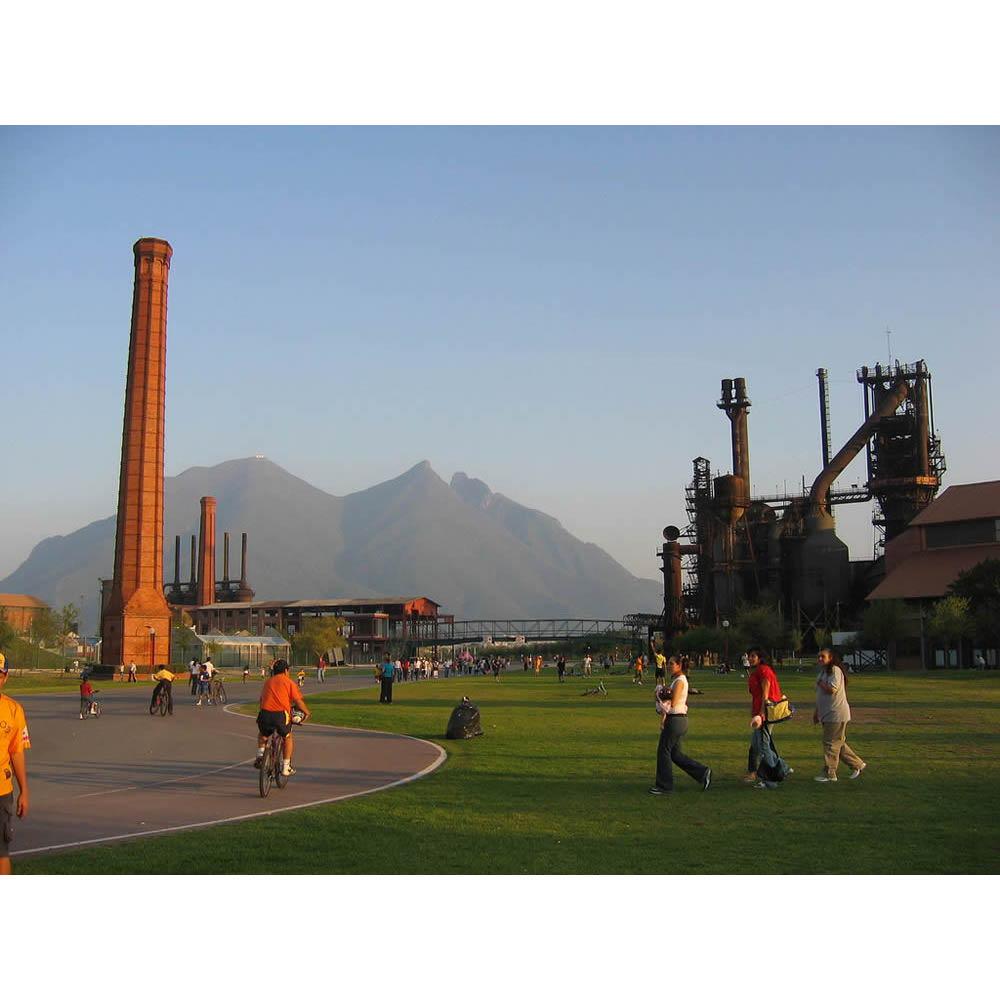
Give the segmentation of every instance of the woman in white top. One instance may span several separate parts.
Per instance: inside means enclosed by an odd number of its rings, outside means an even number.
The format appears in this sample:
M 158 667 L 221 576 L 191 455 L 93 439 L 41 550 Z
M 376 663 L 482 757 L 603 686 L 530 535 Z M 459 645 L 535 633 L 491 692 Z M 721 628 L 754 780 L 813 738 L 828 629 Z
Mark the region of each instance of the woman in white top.
M 671 676 L 670 688 L 657 687 L 657 712 L 661 714 L 661 729 L 657 753 L 656 781 L 650 792 L 654 794 L 665 794 L 673 791 L 672 764 L 675 764 L 707 790 L 711 781 L 711 769 L 683 754 L 681 747 L 681 740 L 687 732 L 687 699 L 689 688 L 686 667 L 675 657 L 671 657 L 668 663 Z

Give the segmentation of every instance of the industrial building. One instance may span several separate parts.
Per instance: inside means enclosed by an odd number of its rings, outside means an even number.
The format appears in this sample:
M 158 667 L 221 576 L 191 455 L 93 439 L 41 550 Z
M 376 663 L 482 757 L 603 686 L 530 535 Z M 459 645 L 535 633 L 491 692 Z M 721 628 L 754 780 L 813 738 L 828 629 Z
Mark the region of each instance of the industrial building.
M 877 550 L 892 542 L 935 497 L 946 465 L 934 427 L 930 372 L 924 362 L 863 367 L 856 374 L 863 392 L 864 422 L 833 457 L 830 453 L 829 407 L 826 369 L 817 371 L 819 390 L 821 467 L 809 490 L 755 496 L 751 490 L 748 418 L 751 403 L 745 378 L 723 379 L 719 406 L 731 424 L 732 473 L 713 477 L 708 458 L 694 458 L 694 475 L 686 494 L 688 521 L 686 528 L 667 527 L 661 554 L 665 583 L 665 627 L 669 635 L 695 622 L 715 625 L 734 612 L 742 602 L 777 602 L 788 622 L 797 624 L 804 630 L 838 628 L 841 613 L 858 610 L 884 571 L 880 550 L 872 560 L 850 561 L 847 545 L 836 535 L 835 508 L 840 504 L 876 501 L 873 522 L 879 535 Z M 836 479 L 864 449 L 867 462 L 867 482 L 848 489 L 836 489 Z
M 341 598 L 236 602 L 217 602 L 189 609 L 196 632 L 200 634 L 241 632 L 253 635 L 262 635 L 273 629 L 291 638 L 311 617 L 333 616 L 344 619 L 347 623 L 344 633 L 348 641 L 346 660 L 350 663 L 367 663 L 378 659 L 390 645 L 432 644 L 438 639 L 440 626 L 452 622 L 452 616 L 441 615 L 438 603 L 424 596 L 391 596 L 387 597 Z

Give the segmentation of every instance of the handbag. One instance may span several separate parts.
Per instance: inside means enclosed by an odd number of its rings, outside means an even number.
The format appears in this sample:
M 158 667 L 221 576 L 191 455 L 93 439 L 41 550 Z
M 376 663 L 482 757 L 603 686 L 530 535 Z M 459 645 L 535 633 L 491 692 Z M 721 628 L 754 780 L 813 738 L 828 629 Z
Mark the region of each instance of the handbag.
M 794 714 L 794 708 L 789 702 L 787 697 L 783 697 L 777 701 L 766 700 L 765 705 L 765 719 L 768 724 L 775 724 L 786 720 Z

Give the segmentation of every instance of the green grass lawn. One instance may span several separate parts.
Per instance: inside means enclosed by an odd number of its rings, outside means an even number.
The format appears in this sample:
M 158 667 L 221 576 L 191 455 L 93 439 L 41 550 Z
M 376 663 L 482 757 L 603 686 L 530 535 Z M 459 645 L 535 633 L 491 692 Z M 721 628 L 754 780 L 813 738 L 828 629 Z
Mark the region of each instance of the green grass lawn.
M 1000 764 L 1000 677 L 978 673 L 853 676 L 849 690 L 855 716 L 848 739 L 870 766 L 861 780 L 822 785 L 811 780 L 823 764 L 819 728 L 811 725 L 813 675 L 785 674 L 781 679 L 799 714 L 776 729 L 776 743 L 796 773 L 777 791 L 754 791 L 739 780 L 745 771 L 749 707 L 743 679 L 696 672 L 691 683 L 705 693 L 692 697 L 687 753 L 714 768 L 713 786 L 707 793 L 681 773 L 673 796 L 650 796 L 659 720 L 652 707 L 652 687 L 635 688 L 625 676 L 608 680 L 609 697 L 580 697 L 589 680 L 526 676 L 517 671 L 498 684 L 480 677 L 397 685 L 392 707 L 377 704 L 377 689 L 307 696 L 317 722 L 395 731 L 440 741 L 451 756 L 428 778 L 399 788 L 336 804 L 237 824 L 18 862 L 21 873 L 896 873 L 996 873 L 1000 868 Z M 440 740 L 451 708 L 465 692 L 481 706 L 485 737 L 458 742 Z

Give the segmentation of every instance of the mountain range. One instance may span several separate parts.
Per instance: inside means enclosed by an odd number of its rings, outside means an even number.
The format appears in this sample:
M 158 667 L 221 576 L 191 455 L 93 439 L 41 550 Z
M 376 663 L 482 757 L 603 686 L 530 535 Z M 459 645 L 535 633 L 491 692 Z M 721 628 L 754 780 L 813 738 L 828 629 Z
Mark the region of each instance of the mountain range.
M 636 578 L 597 545 L 580 541 L 552 517 L 491 491 L 482 481 L 457 472 L 449 485 L 424 461 L 394 479 L 341 498 L 322 491 L 264 458 L 231 460 L 212 467 L 193 467 L 165 481 L 165 575 L 173 578 L 173 537 L 182 535 L 181 580 L 189 579 L 189 536 L 198 532 L 201 496 L 217 498 L 218 576 L 222 576 L 222 533 L 229 530 L 232 537 L 231 577 L 239 577 L 239 532 L 249 532 L 248 577 L 258 599 L 426 595 L 458 618 L 618 617 L 629 612 L 662 611 L 662 588 L 655 580 Z M 116 519 L 112 515 L 69 534 L 41 540 L 17 570 L 0 582 L 0 592 L 29 593 L 58 606 L 83 599 L 83 628 L 95 631 L 100 578 L 112 575 Z

